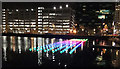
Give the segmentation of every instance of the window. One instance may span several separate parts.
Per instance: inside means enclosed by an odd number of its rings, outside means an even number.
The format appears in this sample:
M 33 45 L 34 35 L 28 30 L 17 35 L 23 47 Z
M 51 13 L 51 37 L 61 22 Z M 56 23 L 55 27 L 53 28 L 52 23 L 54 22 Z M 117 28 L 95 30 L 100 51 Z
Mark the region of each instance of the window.
M 31 9 L 31 11 L 34 11 L 34 9 Z
M 62 23 L 65 24 L 71 24 L 69 23 Z
M 38 18 L 42 18 L 42 16 L 38 16 Z
M 66 22 L 71 21 L 69 20 L 62 20 Z
M 85 11 L 87 9 L 82 9 Z
M 48 22 L 43 22 L 43 24 L 48 24 Z
M 38 25 L 38 27 L 42 27 L 42 25 Z
M 38 7 L 38 9 L 44 9 L 44 7 Z
M 55 13 L 49 13 L 49 15 L 55 15 Z
M 38 12 L 42 12 L 42 10 L 38 10 Z
M 58 27 L 63 27 L 61 26 L 55 26 Z
M 2 9 L 2 11 L 5 11 L 5 9 Z
M 27 27 L 29 27 L 29 25 L 24 25 Z
M 38 13 L 38 15 L 42 15 L 42 13 Z
M 6 13 L 4 12 L 3 12 L 1 13 Z
M 25 10 L 28 11 L 28 9 Z
M 83 5 L 83 7 L 86 7 L 86 5 Z
M 62 26 L 65 27 L 70 27 L 68 26 Z
M 5 24 L 5 22 L 2 23 Z
M 31 22 L 31 24 L 36 24 L 36 22 Z
M 42 21 L 42 19 L 38 19 L 38 21 Z
M 2 18 L 5 19 L 5 17 Z
M 38 22 L 38 24 L 42 24 L 42 22 Z
M 18 11 L 18 9 L 15 10 Z
M 48 18 L 48 16 L 43 16 L 43 18 Z
M 2 21 L 7 21 L 5 20 L 4 20 Z
M 5 14 L 2 15 L 5 16 Z

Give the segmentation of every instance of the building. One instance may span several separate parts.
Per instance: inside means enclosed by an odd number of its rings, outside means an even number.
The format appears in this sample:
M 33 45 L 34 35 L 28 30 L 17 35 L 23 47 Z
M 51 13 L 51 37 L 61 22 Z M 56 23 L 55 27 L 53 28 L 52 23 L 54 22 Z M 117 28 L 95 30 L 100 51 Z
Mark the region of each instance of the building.
M 76 3 L 76 9 L 75 7 L 77 14 L 76 12 L 77 16 L 76 14 L 76 20 L 78 24 L 78 26 L 80 29 L 79 30 L 80 32 L 83 31 L 87 33 L 89 34 L 87 35 L 94 35 L 101 31 L 102 29 L 103 31 L 104 25 L 104 24 L 108 26 L 108 32 L 110 32 L 110 28 L 111 29 L 114 17 L 115 3 L 111 2 L 112 3 L 108 2 L 110 3 L 106 2 L 101 2 L 103 3 L 99 2 L 90 2 L 92 3 L 86 2 L 79 2 L 81 3 Z M 82 26 L 84 26 L 84 28 L 80 28 Z
M 2 14 L 3 19 L 2 32 L 5 33 L 15 33 L 32 34 L 43 34 L 47 33 L 58 34 L 65 34 L 70 33 L 70 30 L 73 29 L 74 25 L 74 19 L 75 15 L 74 14 L 74 10 L 71 8 L 70 8 L 68 4 L 65 4 L 65 6 L 60 5 L 52 6 L 48 5 L 50 6 L 39 5 L 40 4 L 42 3 L 36 3 L 32 4 L 33 6 L 32 5 L 31 7 L 31 3 L 27 3 L 27 7 L 25 4 L 21 4 L 21 5 L 15 7 L 16 3 L 13 3 L 9 4 L 6 8 L 6 5 L 4 7 L 5 2 L 4 4 L 3 2 L 3 7 L 2 11 L 3 15 Z M 10 8 L 9 5 L 10 5 L 12 4 L 12 5 Z M 35 5 L 36 4 L 38 5 Z
M 117 2 L 115 6 L 115 13 L 114 20 L 113 29 L 114 29 L 113 33 L 116 34 L 120 34 L 120 2 Z

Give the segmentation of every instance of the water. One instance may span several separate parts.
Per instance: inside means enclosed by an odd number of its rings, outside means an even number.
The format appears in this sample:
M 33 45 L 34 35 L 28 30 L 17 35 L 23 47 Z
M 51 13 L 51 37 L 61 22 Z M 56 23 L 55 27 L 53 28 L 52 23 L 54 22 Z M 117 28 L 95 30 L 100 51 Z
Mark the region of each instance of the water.
M 51 38 L 33 37 L 25 37 L 7 36 L 3 36 L 2 41 L 3 39 L 2 45 L 3 43 L 2 52 L 2 66 L 3 68 L 7 68 L 11 67 L 13 68 L 20 67 L 37 68 L 49 68 L 66 69 L 72 69 L 77 67 L 78 68 L 113 68 L 120 68 L 120 53 L 119 49 L 114 49 L 96 48 L 92 48 L 90 44 L 94 45 L 98 44 L 96 45 L 104 44 L 102 45 L 108 44 L 106 45 L 111 45 L 115 46 L 115 45 L 119 46 L 119 43 L 118 45 L 114 42 L 106 41 L 108 42 L 107 44 L 105 40 L 99 41 L 97 42 L 93 40 L 91 43 L 90 40 L 89 40 L 85 42 L 80 46 L 73 51 L 74 52 L 70 54 L 70 51 L 76 47 L 74 46 L 73 46 L 66 50 L 62 53 L 59 52 L 62 50 L 58 50 L 57 49 L 55 53 L 51 52 L 56 50 L 54 49 L 53 50 L 44 52 L 44 50 L 37 50 L 38 48 L 45 47 L 45 45 L 51 44 L 55 43 L 60 42 L 65 43 L 61 41 L 72 40 L 70 39 L 63 39 Z M 57 45 L 61 45 L 56 49 L 61 48 L 65 45 L 63 43 L 63 45 L 60 43 Z M 64 47 L 66 48 L 70 46 L 71 45 L 72 45 L 70 41 L 68 43 L 66 42 L 65 44 L 71 44 Z M 73 44 L 77 44 L 77 42 L 73 42 Z M 50 46 L 53 48 L 53 45 Z M 63 50 L 65 48 L 61 49 Z

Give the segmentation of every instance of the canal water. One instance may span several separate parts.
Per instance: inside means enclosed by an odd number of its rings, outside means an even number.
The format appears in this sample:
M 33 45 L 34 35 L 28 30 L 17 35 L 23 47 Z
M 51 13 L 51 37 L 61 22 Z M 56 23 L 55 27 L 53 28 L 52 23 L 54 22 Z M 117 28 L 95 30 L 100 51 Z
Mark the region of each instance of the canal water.
M 19 67 L 26 68 L 48 68 L 65 69 L 82 68 L 112 68 L 110 69 L 116 68 L 120 69 L 120 53 L 119 49 L 112 49 L 98 48 L 94 48 L 91 46 L 94 45 L 101 45 L 105 46 L 110 44 L 111 45 L 115 46 L 115 42 L 113 42 L 102 40 L 103 41 L 97 40 L 99 42 L 91 41 L 87 39 L 71 39 L 51 38 L 33 37 L 25 37 L 7 36 L 3 36 L 2 39 L 2 68 L 15 68 Z M 116 44 L 119 48 L 119 43 L 118 45 Z M 84 43 L 81 42 L 84 41 Z M 70 42 L 72 41 L 73 43 Z M 93 44 L 91 45 L 89 44 Z M 106 43 L 107 42 L 109 43 Z

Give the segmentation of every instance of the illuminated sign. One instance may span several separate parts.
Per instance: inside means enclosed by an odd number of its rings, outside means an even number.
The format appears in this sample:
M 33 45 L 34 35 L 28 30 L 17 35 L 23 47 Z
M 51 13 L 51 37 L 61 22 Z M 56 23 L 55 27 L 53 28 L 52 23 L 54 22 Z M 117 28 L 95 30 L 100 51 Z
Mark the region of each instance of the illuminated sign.
M 105 15 L 98 15 L 98 19 L 105 19 Z
M 99 10 L 101 11 L 96 11 L 96 13 L 105 14 L 110 14 L 110 10 Z

